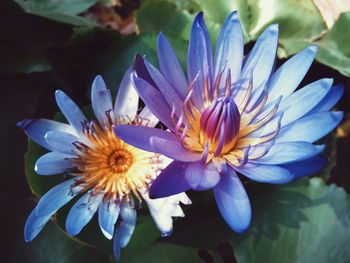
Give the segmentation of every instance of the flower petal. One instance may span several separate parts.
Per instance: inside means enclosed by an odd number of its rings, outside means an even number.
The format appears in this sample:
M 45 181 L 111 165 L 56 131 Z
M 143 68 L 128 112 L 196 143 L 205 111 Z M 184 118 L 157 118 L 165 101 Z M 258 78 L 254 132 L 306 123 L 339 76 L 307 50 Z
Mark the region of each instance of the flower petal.
M 70 210 L 67 217 L 66 222 L 66 232 L 73 236 L 79 234 L 82 229 L 92 218 L 100 204 L 104 195 L 102 194 L 98 194 L 92 195 L 89 191 L 79 199 L 73 206 Z
M 298 141 L 294 142 L 290 142 L 276 143 L 272 146 L 267 154 L 260 158 L 255 160 L 250 160 L 251 163 L 255 163 L 268 165 L 272 165 L 285 164 L 294 162 L 304 160 L 319 154 L 325 149 L 325 145 L 314 145 L 307 142 Z
M 249 199 L 243 186 L 241 182 L 236 174 L 232 169 L 228 169 L 228 173 L 223 175 L 218 185 L 214 189 L 214 196 L 220 212 L 222 216 L 227 223 L 233 230 L 237 232 L 242 233 L 246 231 L 250 223 L 251 219 L 251 208 L 250 204 Z
M 157 151 L 151 143 L 150 140 L 152 136 L 156 136 L 168 140 L 173 141 L 177 140 L 175 136 L 170 132 L 163 130 L 144 126 L 130 125 L 116 125 L 114 129 L 117 136 L 127 143 L 144 150 L 152 152 L 156 152 Z
M 118 261 L 120 258 L 120 248 L 123 248 L 127 246 L 134 231 L 136 223 L 136 216 L 137 216 L 133 201 L 132 200 L 128 201 L 124 199 L 121 204 L 120 213 L 122 220 L 115 233 L 113 248 L 115 257 Z
M 203 19 L 203 12 L 200 12 L 195 18 L 192 25 L 190 38 L 189 42 L 187 64 L 188 80 L 190 84 L 196 77 L 199 72 L 199 76 L 193 88 L 193 94 L 192 99 L 197 108 L 202 109 L 203 105 L 203 93 L 202 89 L 204 85 L 204 81 L 206 77 L 212 78 L 213 74 L 212 48 L 208 32 Z
M 132 84 L 131 79 L 131 75 L 133 71 L 134 70 L 130 67 L 124 75 L 120 85 L 115 103 L 114 108 L 114 114 L 116 118 L 120 116 L 127 116 L 132 120 L 134 120 L 138 109 L 138 105 L 139 97 L 136 90 Z
M 83 135 L 82 123 L 86 122 L 86 119 L 84 115 L 74 101 L 62 91 L 61 90 L 57 90 L 55 94 L 56 102 L 60 109 L 63 114 L 67 120 L 74 128 L 79 135 Z
M 36 208 L 35 207 L 29 216 L 25 224 L 24 231 L 24 238 L 26 242 L 29 242 L 33 240 L 40 232 L 51 217 L 57 210 L 47 215 L 43 216 L 37 216 L 36 213 Z
M 101 76 L 99 74 L 94 80 L 92 86 L 91 93 L 92 107 L 95 115 L 97 119 L 102 126 L 106 125 L 109 121 L 108 114 L 111 114 L 111 119 L 113 120 L 114 119 L 113 112 L 112 100 L 110 92 L 106 87 L 105 83 Z
M 71 134 L 63 132 L 57 131 L 50 131 L 46 133 L 45 138 L 47 142 L 54 150 L 55 151 L 72 155 L 74 152 L 75 147 L 74 147 L 73 143 L 79 141 L 79 138 Z
M 42 196 L 38 203 L 36 210 L 36 216 L 43 216 L 54 213 L 56 211 L 66 204 L 77 195 L 78 195 L 84 186 L 80 185 L 75 186 L 75 182 L 77 181 L 77 178 L 73 178 L 57 185 L 49 190 L 47 193 Z
M 228 15 L 224 22 L 219 35 L 216 48 L 215 55 L 215 69 L 214 78 L 226 67 L 227 70 L 230 69 L 232 82 L 235 82 L 238 78 L 241 72 L 242 61 L 243 57 L 243 47 L 244 45 L 242 28 L 238 17 L 237 10 Z M 226 79 L 226 74 L 224 74 L 222 79 Z
M 284 168 L 278 166 L 268 165 L 263 165 L 259 164 L 259 165 L 248 163 L 246 165 L 239 167 L 234 167 L 235 170 L 240 173 L 252 180 L 259 182 L 262 182 L 276 184 L 280 184 L 289 182 L 294 179 L 294 174 L 288 170 Z
M 331 88 L 329 92 L 310 113 L 312 113 L 326 111 L 330 110 L 339 100 L 342 96 L 344 91 L 344 86 L 342 85 L 336 85 Z
M 155 152 L 160 153 L 168 157 L 177 161 L 188 162 L 192 162 L 197 161 L 201 159 L 201 154 L 197 152 L 189 150 L 183 147 L 180 143 L 176 138 L 172 138 L 170 139 L 168 138 L 152 136 L 150 139 L 150 143 L 153 147 L 155 150 Z
M 171 119 L 171 109 L 161 93 L 149 84 L 148 82 L 133 75 L 132 79 L 134 87 L 136 88 L 140 96 L 146 105 L 157 118 L 165 125 L 171 130 L 173 126 Z
M 120 210 L 120 205 L 113 201 L 102 201 L 100 204 L 98 213 L 98 217 L 99 225 L 103 234 L 104 234 L 107 239 L 111 239 L 113 238 L 114 230 L 114 226 L 118 218 Z
M 276 138 L 276 142 L 281 143 L 281 142 L 302 141 L 308 142 L 312 143 L 321 138 L 333 130 L 341 121 L 343 117 L 344 113 L 342 112 L 316 112 L 318 113 L 309 114 L 302 118 L 282 128 Z
M 17 126 L 23 129 L 27 136 L 33 141 L 47 149 L 52 151 L 54 149 L 46 142 L 45 135 L 48 131 L 59 131 L 68 133 L 72 134 L 76 134 L 75 130 L 69 125 L 50 120 L 46 119 L 26 119 L 22 121 L 17 123 Z
M 317 48 L 316 46 L 310 46 L 292 57 L 285 62 L 271 77 L 268 84 L 269 87 L 268 90 L 269 93 L 268 102 L 272 101 L 282 96 L 285 98 L 289 96 L 298 86 L 303 79 L 312 63 L 314 59 Z
M 66 172 L 72 168 L 74 167 L 74 165 L 70 158 L 74 158 L 74 156 L 62 153 L 56 152 L 50 152 L 40 157 L 36 162 L 34 169 L 38 174 L 43 175 L 49 175 L 58 174 Z
M 152 184 L 149 191 L 150 193 L 150 198 L 159 198 L 166 197 L 187 191 L 191 188 L 187 181 L 185 177 L 185 172 L 188 166 L 188 163 L 173 161 L 164 169 L 162 171 L 156 179 Z
M 310 175 L 321 170 L 321 169 L 325 167 L 328 162 L 326 158 L 318 156 L 315 156 L 308 159 L 299 162 L 289 163 L 291 164 L 281 165 L 281 167 L 282 167 L 289 170 L 292 174 L 293 173 L 295 178 L 298 178 L 304 176 Z
M 158 36 L 158 58 L 161 72 L 165 77 L 169 83 L 177 92 L 181 99 L 185 99 L 187 91 L 188 84 L 184 73 L 174 51 L 173 50 L 168 40 L 162 32 Z
M 148 127 L 155 127 L 159 121 L 156 116 L 152 113 L 148 107 L 147 106 L 143 108 L 139 115 L 140 118 L 144 121 L 146 121 Z
M 281 123 L 282 127 L 298 119 L 303 116 L 314 108 L 326 95 L 330 89 L 332 85 L 333 81 L 332 79 L 321 79 L 310 84 L 306 86 L 295 92 L 281 102 L 281 103 L 276 114 L 283 111 L 283 117 Z
M 191 188 L 195 190 L 206 190 L 214 187 L 219 183 L 220 179 L 220 175 L 212 162 L 206 165 L 203 165 L 199 162 L 194 162 L 189 165 L 186 170 L 185 175 L 187 181 Z

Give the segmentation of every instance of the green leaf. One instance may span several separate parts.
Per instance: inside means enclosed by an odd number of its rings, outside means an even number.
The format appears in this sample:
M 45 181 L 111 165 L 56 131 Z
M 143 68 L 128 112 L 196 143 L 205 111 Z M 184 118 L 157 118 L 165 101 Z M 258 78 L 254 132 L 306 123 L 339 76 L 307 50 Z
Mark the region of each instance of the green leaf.
M 28 1 L 20 0 L 15 0 L 26 12 L 34 14 L 48 18 L 56 21 L 79 26 L 84 25 L 95 25 L 95 23 L 82 17 L 76 15 L 83 12 L 93 5 L 99 1 L 97 0 L 32 0 Z
M 85 262 L 92 262 L 106 263 L 110 262 L 109 258 L 101 252 L 93 248 L 75 242 L 68 237 L 53 223 L 49 222 L 37 238 L 29 243 L 21 243 L 14 248 L 13 262 L 20 262 L 18 263 L 26 262 L 49 263 L 54 263 L 58 262 L 62 263 Z
M 322 263 L 333 262 L 345 263 L 350 261 L 350 253 L 344 244 L 350 243 L 350 198 L 343 189 L 333 185 L 327 186 L 321 178 L 316 177 L 311 179 L 303 178 L 286 185 L 273 185 L 257 183 L 251 183 L 246 187 L 251 200 L 252 208 L 252 224 L 245 234 L 236 234 L 229 228 L 219 214 L 213 201 L 204 201 L 186 213 L 186 218 L 179 223 L 172 237 L 167 240 L 171 243 L 199 248 L 207 248 L 215 253 L 218 243 L 230 240 L 239 263 L 258 263 L 262 262 L 277 263 L 299 263 L 318 262 Z M 211 196 L 210 192 L 204 192 L 202 196 Z

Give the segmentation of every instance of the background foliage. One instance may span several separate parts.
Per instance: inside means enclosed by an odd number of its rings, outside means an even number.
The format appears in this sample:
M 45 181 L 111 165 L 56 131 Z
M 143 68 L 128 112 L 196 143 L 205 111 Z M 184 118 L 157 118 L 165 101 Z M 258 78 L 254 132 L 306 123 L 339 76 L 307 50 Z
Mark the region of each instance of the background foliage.
M 346 85 L 345 95 L 337 107 L 349 115 L 350 37 L 350 13 L 344 12 L 330 24 L 324 22 L 326 15 L 320 13 L 319 1 L 275 0 L 233 0 L 150 0 L 146 1 L 116 0 L 1 0 L 0 5 L 0 67 L 2 120 L 1 139 L 3 144 L 1 202 L 4 206 L 2 220 L 4 244 L 1 249 L 5 262 L 113 262 L 112 243 L 103 237 L 99 230 L 95 219 L 75 238 L 68 237 L 62 229 L 69 205 L 60 211 L 35 240 L 28 244 L 24 243 L 22 235 L 24 221 L 40 196 L 54 185 L 63 180 L 62 176 L 41 177 L 33 172 L 34 161 L 45 151 L 31 142 L 27 143 L 23 133 L 14 127 L 15 123 L 25 118 L 54 117 L 56 110 L 53 93 L 57 89 L 65 90 L 81 107 L 89 104 L 89 89 L 94 76 L 101 73 L 114 95 L 124 72 L 131 64 L 136 52 L 146 56 L 157 65 L 156 50 L 157 34 L 161 31 L 167 35 L 184 67 L 186 63 L 187 47 L 191 23 L 197 11 L 203 11 L 214 46 L 221 25 L 227 14 L 237 9 L 244 29 L 247 54 L 260 33 L 271 23 L 279 23 L 280 33 L 277 67 L 288 57 L 309 45 L 315 44 L 319 46 L 316 60 L 302 85 L 323 77 L 334 77 L 336 83 L 342 82 Z M 137 228 L 128 247 L 122 251 L 122 262 L 180 262 L 269 263 L 350 262 L 350 253 L 346 246 L 350 241 L 350 199 L 346 191 L 350 190 L 349 158 L 350 130 L 349 117 L 336 132 L 324 139 L 328 143 L 327 155 L 331 162 L 322 173 L 281 186 L 245 182 L 253 207 L 253 218 L 252 225 L 246 234 L 240 235 L 232 232 L 219 215 L 210 192 L 188 192 L 195 204 L 185 208 L 186 217 L 175 222 L 173 236 L 162 239 L 146 210 L 139 211 Z

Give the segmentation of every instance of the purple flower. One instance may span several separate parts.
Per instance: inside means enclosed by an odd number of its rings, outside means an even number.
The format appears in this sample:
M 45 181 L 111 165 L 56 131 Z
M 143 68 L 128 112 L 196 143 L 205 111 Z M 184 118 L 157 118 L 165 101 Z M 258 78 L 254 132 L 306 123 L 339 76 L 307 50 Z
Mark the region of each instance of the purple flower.
M 138 127 L 130 125 L 117 126 L 115 130 L 118 136 L 128 143 L 140 148 L 162 154 L 174 160 L 152 184 L 150 193 L 153 198 L 165 197 L 191 189 L 198 190 L 214 189 L 215 200 L 224 219 L 234 231 L 243 232 L 248 228 L 251 218 L 251 209 L 249 199 L 237 173 L 241 174 L 254 181 L 277 184 L 286 183 L 296 178 L 316 172 L 325 165 L 326 159 L 319 156 L 325 146 L 312 144 L 327 134 L 342 120 L 343 112 L 329 112 L 341 96 L 343 91 L 343 86 L 332 86 L 332 79 L 320 79 L 296 91 L 314 59 L 316 47 L 312 46 L 305 49 L 288 60 L 274 72 L 273 70 L 278 42 L 278 25 L 271 25 L 263 32 L 248 55 L 244 57 L 243 44 L 243 35 L 237 12 L 233 12 L 226 19 L 219 35 L 214 57 L 207 29 L 203 20 L 203 14 L 199 13 L 194 20 L 189 43 L 187 63 L 187 79 L 184 74 L 174 52 L 165 36 L 161 33 L 158 39 L 158 55 L 160 67 L 160 72 L 144 58 L 136 56 L 132 82 L 146 105 L 162 123 L 168 127 L 169 131 L 147 127 Z

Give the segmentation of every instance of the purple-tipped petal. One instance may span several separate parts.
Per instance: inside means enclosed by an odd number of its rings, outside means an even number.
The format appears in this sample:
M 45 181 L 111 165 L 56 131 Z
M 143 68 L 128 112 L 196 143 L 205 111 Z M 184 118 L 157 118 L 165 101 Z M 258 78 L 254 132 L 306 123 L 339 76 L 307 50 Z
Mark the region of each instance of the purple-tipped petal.
M 199 152 L 195 152 L 184 148 L 176 138 L 169 139 L 160 137 L 152 136 L 150 140 L 150 143 L 156 151 L 154 152 L 160 153 L 170 158 L 178 161 L 187 162 L 191 162 L 198 161 L 201 159 L 201 155 Z
M 230 69 L 232 82 L 236 82 L 241 72 L 242 61 L 243 57 L 243 47 L 244 45 L 242 28 L 236 11 L 228 15 L 221 29 L 218 39 L 215 54 L 215 65 L 214 76 L 216 76 L 225 68 L 226 70 Z M 226 79 L 226 74 L 224 74 L 222 79 Z
M 166 167 L 160 174 L 152 184 L 150 188 L 150 198 L 161 198 L 171 196 L 180 193 L 184 192 L 190 189 L 192 187 L 188 183 L 185 177 L 185 172 L 188 166 L 188 163 L 174 161 Z
M 160 33 L 158 37 L 158 57 L 160 69 L 162 73 L 173 88 L 175 88 L 180 98 L 185 99 L 188 85 L 185 75 L 177 58 L 175 53 L 172 48 L 169 42 L 163 33 Z
M 131 79 L 131 75 L 133 71 L 134 70 L 130 67 L 124 75 L 120 85 L 114 107 L 114 113 L 115 117 L 123 116 L 124 117 L 128 116 L 133 121 L 135 117 L 138 109 L 138 105 L 139 97 L 136 90 L 132 84 Z
M 133 84 L 142 99 L 146 105 L 159 120 L 171 130 L 174 126 L 171 120 L 171 107 L 170 107 L 162 94 L 148 83 L 148 82 L 133 75 L 132 78 Z
M 214 187 L 219 183 L 220 179 L 220 175 L 216 169 L 212 162 L 207 165 L 203 165 L 199 162 L 194 162 L 189 165 L 186 170 L 185 175 L 187 181 L 191 188 L 195 190 L 206 190 Z
M 235 231 L 239 233 L 242 233 L 246 231 L 250 223 L 251 219 L 251 208 L 250 204 L 249 199 L 243 186 L 241 182 L 236 174 L 232 169 L 228 169 L 228 173 L 221 176 L 221 179 L 219 183 L 214 189 L 214 194 L 217 205 L 222 216 L 229 226 Z
M 45 119 L 26 119 L 22 121 L 17 123 L 17 126 L 23 129 L 27 136 L 35 142 L 40 145 L 49 150 L 53 151 L 54 149 L 47 142 L 45 138 L 45 134 L 50 131 L 59 131 L 67 133 L 76 135 L 76 133 L 72 126 L 54 121 Z
M 177 141 L 176 136 L 170 132 L 163 130 L 150 127 L 143 126 L 129 125 L 117 125 L 114 129 L 117 136 L 121 139 L 127 143 L 144 150 L 152 152 L 157 152 L 157 149 L 151 143 L 151 137 L 155 136 L 171 141 Z
M 114 120 L 114 115 L 113 111 L 112 100 L 110 92 L 106 87 L 105 83 L 101 76 L 98 75 L 94 80 L 92 86 L 91 93 L 92 107 L 95 115 L 101 126 L 104 126 L 109 123 L 109 119 L 108 115 L 110 115 L 110 119 Z

